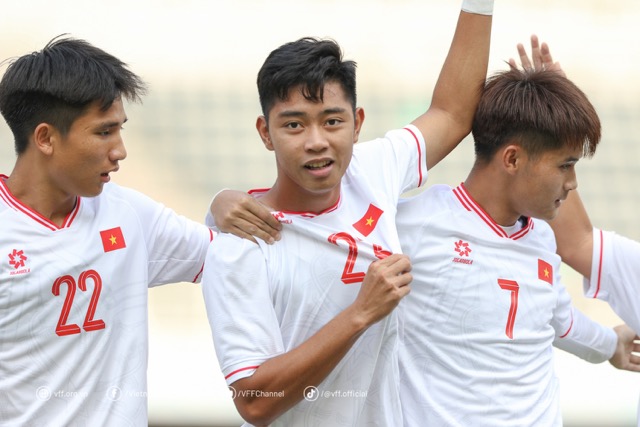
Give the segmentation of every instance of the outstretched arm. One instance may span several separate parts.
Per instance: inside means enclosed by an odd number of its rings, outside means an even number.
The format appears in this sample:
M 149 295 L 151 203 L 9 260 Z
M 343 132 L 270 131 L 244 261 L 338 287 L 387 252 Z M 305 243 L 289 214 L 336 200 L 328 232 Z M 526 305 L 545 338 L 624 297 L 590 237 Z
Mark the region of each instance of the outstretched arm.
M 464 0 L 451 46 L 435 87 L 431 104 L 428 111 L 413 121 L 424 137 L 426 144 L 426 159 L 428 168 L 433 167 L 456 147 L 471 131 L 472 121 L 479 101 L 486 77 L 488 64 L 492 18 L 493 0 L 478 0 L 474 1 Z

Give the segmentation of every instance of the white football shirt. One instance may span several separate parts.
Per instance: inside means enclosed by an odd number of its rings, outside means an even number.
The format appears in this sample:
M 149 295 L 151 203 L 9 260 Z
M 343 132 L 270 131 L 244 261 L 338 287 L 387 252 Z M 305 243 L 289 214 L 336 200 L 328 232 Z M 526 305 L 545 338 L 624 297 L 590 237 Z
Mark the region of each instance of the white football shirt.
M 203 291 L 217 355 L 228 385 L 253 374 L 263 362 L 291 350 L 304 342 L 354 301 L 368 267 L 373 260 L 401 251 L 395 224 L 396 206 L 401 193 L 420 184 L 426 176 L 423 139 L 415 127 L 410 127 L 389 132 L 384 139 L 356 144 L 351 162 L 341 183 L 341 195 L 336 205 L 319 214 L 286 212 L 274 213 L 284 225 L 281 240 L 272 245 L 257 245 L 230 235 L 219 234 L 210 246 L 203 276 Z M 317 388 L 274 422 L 273 426 L 389 426 L 402 424 L 398 385 L 398 332 L 397 315 L 396 311 L 366 330 L 339 364 Z
M 412 292 L 400 305 L 400 314 L 405 324 L 400 354 L 401 392 L 405 426 L 544 426 L 561 425 L 561 414 L 558 396 L 558 382 L 552 363 L 554 341 L 573 340 L 575 352 L 588 359 L 596 360 L 590 349 L 602 349 L 601 361 L 612 355 L 617 339 L 612 330 L 597 326 L 572 309 L 569 296 L 559 278 L 560 258 L 555 252 L 555 240 L 550 227 L 543 221 L 521 218 L 519 226 L 507 231 L 496 223 L 470 196 L 463 185 L 454 188 L 438 184 L 415 197 L 400 202 L 397 220 L 403 251 L 412 259 Z
M 583 282 L 584 295 L 591 298 L 597 298 L 607 302 L 618 316 L 637 333 L 640 333 L 640 262 L 640 243 L 610 231 L 593 228 L 593 239 L 592 266 L 590 280 L 585 278 Z M 636 424 L 640 427 L 640 415 Z M 638 414 L 640 414 L 640 402 L 638 408 Z
M 0 426 L 109 426 L 118 427 L 147 425 L 147 302 L 148 286 L 185 281 L 198 281 L 212 233 L 208 228 L 178 215 L 162 205 L 137 192 L 109 183 L 98 197 L 78 198 L 74 209 L 60 227 L 25 206 L 11 194 L 4 182 L 7 176 L 0 176 Z
M 593 253 L 592 258 L 591 281 L 585 278 L 583 290 L 587 297 L 600 299 L 606 301 L 621 319 L 637 332 L 640 333 L 640 265 L 640 243 L 619 235 L 613 232 L 600 230 L 594 227 L 593 234 Z

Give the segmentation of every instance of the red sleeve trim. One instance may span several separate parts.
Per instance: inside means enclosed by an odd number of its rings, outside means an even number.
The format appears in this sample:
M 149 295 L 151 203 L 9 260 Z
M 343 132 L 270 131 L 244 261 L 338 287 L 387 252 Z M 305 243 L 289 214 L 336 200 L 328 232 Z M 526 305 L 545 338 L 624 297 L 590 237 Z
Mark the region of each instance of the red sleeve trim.
M 416 141 L 418 153 L 418 175 L 419 173 L 418 187 L 420 187 L 423 183 L 422 159 L 422 151 L 419 138 L 417 136 L 410 128 L 404 128 L 408 131 L 409 131 Z
M 247 370 L 255 369 L 259 368 L 259 365 L 255 366 L 251 366 L 238 369 L 232 372 L 225 376 L 225 380 L 238 373 Z
M 598 271 L 596 283 L 596 290 L 593 298 L 597 298 L 600 290 L 601 284 L 602 267 L 603 259 L 603 234 L 602 230 L 599 230 L 600 234 L 600 247 L 599 254 L 598 267 Z
M 564 338 L 569 334 L 572 329 L 574 321 L 573 314 L 573 310 L 571 313 L 571 322 L 568 329 L 560 338 Z

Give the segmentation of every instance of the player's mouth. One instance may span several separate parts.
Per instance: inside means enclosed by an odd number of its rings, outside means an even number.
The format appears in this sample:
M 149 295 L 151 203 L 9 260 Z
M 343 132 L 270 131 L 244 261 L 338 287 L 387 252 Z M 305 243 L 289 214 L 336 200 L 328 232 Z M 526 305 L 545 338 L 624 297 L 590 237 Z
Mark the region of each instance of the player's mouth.
M 101 173 L 101 178 L 103 182 L 107 182 L 110 181 L 110 177 L 109 174 L 113 172 L 113 173 L 117 172 L 119 168 L 118 167 L 108 172 Z
M 320 170 L 325 168 L 329 166 L 334 163 L 332 160 L 322 160 L 324 161 L 320 161 L 310 162 L 304 165 L 305 168 L 311 170 Z

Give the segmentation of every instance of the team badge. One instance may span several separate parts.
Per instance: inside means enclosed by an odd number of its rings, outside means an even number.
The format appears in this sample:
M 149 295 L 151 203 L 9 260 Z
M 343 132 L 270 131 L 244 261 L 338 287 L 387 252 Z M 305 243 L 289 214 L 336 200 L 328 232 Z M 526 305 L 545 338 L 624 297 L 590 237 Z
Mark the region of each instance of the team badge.
M 453 262 L 470 265 L 473 264 L 473 260 L 469 258 L 472 250 L 468 242 L 461 240 L 454 242 L 454 251 L 458 254 L 453 258 Z
M 10 275 L 24 274 L 30 272 L 30 268 L 26 268 L 26 262 L 28 258 L 24 253 L 24 251 L 22 250 L 13 249 L 11 253 L 8 254 L 9 264 L 13 269 L 10 273 Z
M 25 262 L 27 258 L 24 254 L 24 250 L 18 250 L 14 249 L 8 256 L 9 256 L 9 263 L 14 269 L 18 269 L 24 267 L 25 267 Z

